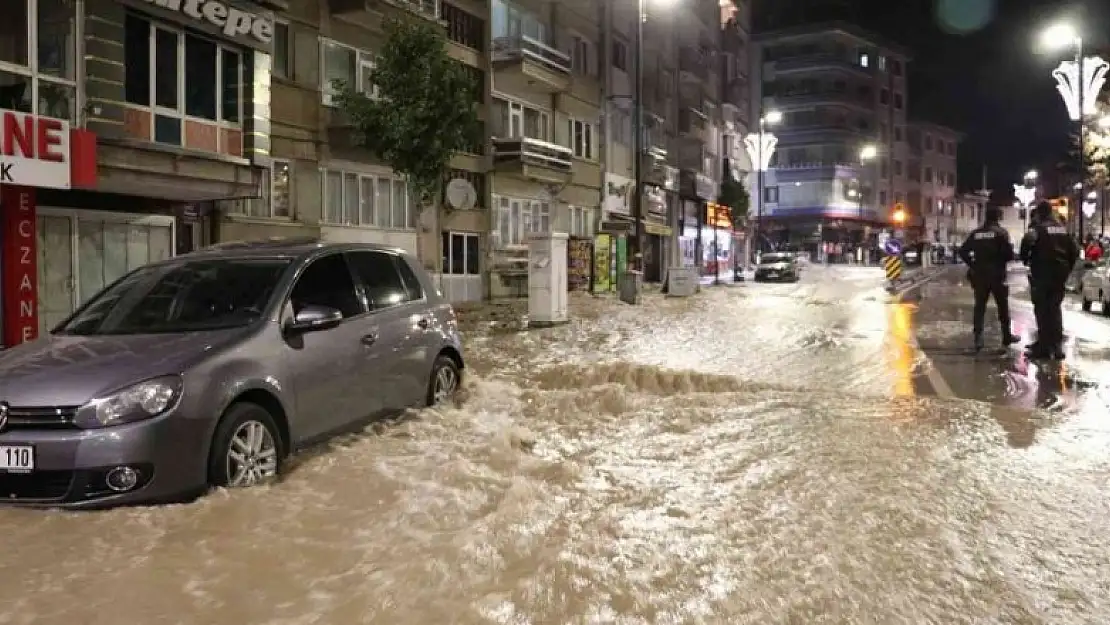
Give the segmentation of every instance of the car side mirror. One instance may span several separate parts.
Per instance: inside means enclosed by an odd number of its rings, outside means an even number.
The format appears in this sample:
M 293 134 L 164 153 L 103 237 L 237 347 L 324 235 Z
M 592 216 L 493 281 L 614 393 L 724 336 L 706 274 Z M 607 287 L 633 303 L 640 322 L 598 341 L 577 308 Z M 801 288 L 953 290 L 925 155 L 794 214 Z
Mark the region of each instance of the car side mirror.
M 297 333 L 305 333 L 326 330 L 338 326 L 343 320 L 343 313 L 337 309 L 325 306 L 313 305 L 306 305 L 294 317 L 286 321 L 283 328 L 286 332 Z

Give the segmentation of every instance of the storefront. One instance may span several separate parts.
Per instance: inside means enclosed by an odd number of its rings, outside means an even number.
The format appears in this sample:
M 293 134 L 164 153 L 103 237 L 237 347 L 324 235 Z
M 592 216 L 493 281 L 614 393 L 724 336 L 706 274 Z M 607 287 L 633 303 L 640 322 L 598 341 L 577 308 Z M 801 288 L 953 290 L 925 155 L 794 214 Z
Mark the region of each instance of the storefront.
M 59 215 L 41 204 L 41 200 L 49 198 L 52 190 L 68 190 L 95 186 L 97 178 L 96 138 L 87 131 L 70 128 L 68 121 L 8 110 L 0 111 L 0 191 L 0 298 L 2 302 L 2 337 L 4 346 L 11 346 L 35 339 L 48 327 L 68 315 L 72 308 L 56 312 L 57 293 L 71 293 L 76 283 L 72 272 L 65 276 L 55 273 L 54 269 L 60 266 L 71 267 L 78 251 L 73 236 L 60 236 L 52 220 Z M 103 241 L 97 250 L 102 260 L 109 251 Z
M 699 266 L 704 276 L 708 270 L 706 265 L 707 251 L 712 241 L 713 231 L 707 218 L 709 205 L 718 195 L 718 184 L 711 178 L 698 172 L 683 170 L 679 176 L 679 199 L 682 209 L 679 225 L 679 249 L 682 256 L 682 266 Z M 708 258 L 712 258 L 716 252 L 712 252 Z M 720 250 L 719 243 L 714 249 Z

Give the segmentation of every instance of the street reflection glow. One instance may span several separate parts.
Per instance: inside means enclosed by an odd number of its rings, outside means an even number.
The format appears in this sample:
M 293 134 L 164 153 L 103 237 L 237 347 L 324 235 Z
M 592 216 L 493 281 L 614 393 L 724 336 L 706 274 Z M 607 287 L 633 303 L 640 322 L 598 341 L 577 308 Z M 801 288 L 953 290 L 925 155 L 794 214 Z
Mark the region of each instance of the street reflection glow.
M 888 305 L 888 335 L 890 339 L 888 354 L 888 362 L 894 377 L 894 394 L 900 397 L 911 396 L 915 394 L 913 382 L 913 374 L 915 359 L 915 352 L 912 331 L 912 305 L 900 302 Z

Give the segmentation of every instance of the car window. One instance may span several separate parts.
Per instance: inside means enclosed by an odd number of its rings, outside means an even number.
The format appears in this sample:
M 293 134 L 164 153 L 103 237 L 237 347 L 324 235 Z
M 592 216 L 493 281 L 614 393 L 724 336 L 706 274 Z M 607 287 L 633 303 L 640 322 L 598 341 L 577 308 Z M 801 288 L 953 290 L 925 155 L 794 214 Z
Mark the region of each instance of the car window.
M 403 303 L 408 299 L 407 290 L 391 253 L 366 251 L 349 253 L 348 257 L 355 274 L 360 282 L 372 310 L 379 310 Z
M 400 256 L 396 256 L 395 261 L 405 286 L 407 297 L 409 301 L 416 301 L 424 298 L 424 290 L 420 282 L 408 261 Z
M 313 261 L 301 274 L 290 296 L 294 314 L 298 314 L 304 307 L 309 305 L 329 307 L 340 311 L 344 318 L 355 316 L 364 312 L 363 307 L 357 296 L 350 271 L 342 255 L 332 254 Z
M 288 259 L 276 258 L 198 259 L 141 268 L 121 279 L 98 294 L 57 332 L 83 335 L 168 333 L 223 329 L 247 325 L 261 318 L 282 277 L 292 262 Z

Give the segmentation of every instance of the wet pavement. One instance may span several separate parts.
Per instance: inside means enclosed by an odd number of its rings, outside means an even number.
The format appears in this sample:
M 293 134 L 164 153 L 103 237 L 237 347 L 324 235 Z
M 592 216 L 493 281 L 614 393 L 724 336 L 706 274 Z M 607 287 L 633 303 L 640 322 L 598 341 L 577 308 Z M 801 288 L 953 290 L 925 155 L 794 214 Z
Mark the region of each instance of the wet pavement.
M 216 493 L 189 505 L 78 514 L 0 509 L 0 624 L 461 624 L 895 623 L 1101 624 L 1110 620 L 1110 510 L 1106 381 L 1110 323 L 1097 315 L 1068 310 L 1069 358 L 1062 366 L 1027 363 L 1014 350 L 969 354 L 970 292 L 953 269 L 892 301 L 876 268 L 814 268 L 798 284 L 715 287 L 685 301 L 650 294 L 639 308 L 585 295 L 573 298 L 574 322 L 542 331 L 513 331 L 524 310 L 510 304 L 466 313 L 471 372 L 458 405 L 425 411 L 300 458 L 284 481 L 267 489 Z M 1029 334 L 1030 309 L 1016 302 L 1019 331 Z

